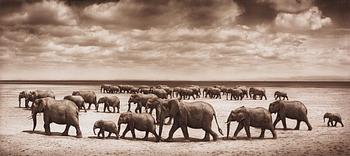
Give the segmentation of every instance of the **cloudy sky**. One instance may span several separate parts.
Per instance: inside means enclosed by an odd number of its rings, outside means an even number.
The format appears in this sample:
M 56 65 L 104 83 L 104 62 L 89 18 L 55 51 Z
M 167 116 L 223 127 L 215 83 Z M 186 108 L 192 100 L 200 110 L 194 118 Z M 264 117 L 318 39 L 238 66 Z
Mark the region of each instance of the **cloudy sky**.
M 350 0 L 344 0 L 118 0 L 67 0 L 63 1 L 53 0 L 42 1 L 34 0 L 0 0 L 0 80 L 48 79 L 52 80 L 89 79 L 113 80 L 117 79 L 148 80 L 350 80 Z

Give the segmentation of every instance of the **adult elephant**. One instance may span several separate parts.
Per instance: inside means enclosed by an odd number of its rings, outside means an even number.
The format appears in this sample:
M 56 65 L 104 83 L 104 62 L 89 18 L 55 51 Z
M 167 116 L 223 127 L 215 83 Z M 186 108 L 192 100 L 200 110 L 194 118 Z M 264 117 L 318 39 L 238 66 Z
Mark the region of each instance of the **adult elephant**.
M 79 110 L 81 110 L 82 107 L 86 113 L 87 112 L 85 107 L 84 100 L 81 96 L 77 96 L 67 95 L 69 96 L 65 96 L 64 99 L 66 100 L 70 100 L 75 103 Z
M 307 109 L 303 103 L 299 101 L 283 101 L 279 100 L 274 102 L 269 105 L 269 112 L 273 113 L 277 113 L 277 116 L 273 124 L 274 126 L 275 127 L 277 123 L 281 120 L 282 120 L 283 125 L 284 129 L 287 129 L 286 120 L 286 118 L 294 119 L 297 120 L 297 124 L 295 128 L 293 129 L 298 130 L 299 130 L 300 126 L 300 122 L 303 121 L 307 124 L 308 128 L 308 130 L 312 130 L 312 127 L 308 120 L 307 113 Z
M 272 123 L 272 117 L 269 111 L 262 107 L 250 108 L 242 106 L 232 111 L 231 112 L 227 120 L 227 139 L 229 138 L 230 126 L 230 122 L 232 121 L 236 121 L 239 123 L 235 132 L 234 135 L 233 139 L 236 139 L 237 135 L 244 127 L 248 138 L 251 139 L 250 128 L 250 126 L 257 128 L 261 128 L 261 133 L 259 138 L 264 138 L 265 130 L 266 129 L 270 130 L 275 140 L 277 137 L 274 127 Z
M 243 94 L 242 90 L 240 89 L 229 88 L 227 91 L 226 98 L 226 100 L 228 100 L 228 96 L 230 93 L 230 100 L 234 99 L 235 100 L 242 100 L 244 95 Z
M 109 90 L 110 90 L 109 93 L 119 93 L 120 92 L 120 88 L 117 86 L 111 86 Z
M 150 94 L 151 93 L 150 88 L 141 88 L 140 90 L 139 88 L 139 93 L 146 94 Z
M 284 101 L 285 99 L 289 100 L 286 92 L 277 91 L 274 93 L 274 97 L 276 101 L 277 99 L 281 100 L 282 97 Z
M 48 97 L 50 97 L 54 99 L 55 99 L 55 95 L 53 91 L 49 90 L 37 90 L 33 91 L 30 91 L 29 94 L 30 92 L 28 100 L 27 99 L 26 104 L 27 106 L 30 100 L 32 103 L 37 99 Z
M 29 91 L 21 91 L 19 94 L 18 98 L 19 104 L 19 108 L 21 108 L 21 99 L 24 98 L 25 102 L 25 108 L 29 108 L 28 102 L 29 104 L 29 98 L 30 94 Z
M 195 85 L 190 85 L 192 86 L 188 87 L 188 89 L 191 89 L 196 97 L 196 98 L 200 98 L 201 94 L 201 92 L 200 87 Z
M 248 98 L 248 88 L 246 86 L 242 86 L 238 85 L 234 87 L 237 89 L 241 89 L 243 94 L 243 98 L 244 97 Z
M 120 101 L 118 97 L 116 96 L 103 96 L 105 97 L 101 97 L 98 101 L 96 107 L 97 105 L 96 111 L 97 109 L 97 113 L 98 111 L 98 105 L 102 103 L 104 103 L 104 107 L 103 111 L 105 112 L 107 108 L 110 113 L 111 111 L 109 107 L 113 107 L 113 113 L 115 113 L 115 109 L 117 106 L 117 113 L 121 112 L 120 111 Z
M 264 88 L 259 88 L 253 87 L 249 89 L 249 95 L 251 99 L 252 97 L 255 101 L 258 95 L 259 96 L 261 101 L 264 96 L 265 100 L 267 100 L 266 93 Z
M 100 92 L 103 93 L 109 93 L 110 91 L 110 87 L 111 89 L 112 85 L 106 84 L 102 84 L 100 88 Z
M 135 110 L 136 114 L 137 112 L 141 113 L 142 111 L 142 107 L 145 107 L 146 113 L 147 111 L 147 100 L 153 98 L 157 98 L 158 96 L 154 94 L 132 94 L 129 99 L 128 102 L 128 110 L 130 113 L 131 103 L 137 104 L 137 106 Z
M 37 122 L 37 113 L 39 113 L 43 112 L 44 124 L 45 134 L 50 135 L 51 135 L 50 126 L 52 122 L 59 124 L 64 124 L 67 126 L 62 134 L 64 136 L 68 136 L 68 134 L 70 126 L 74 126 L 76 130 L 76 137 L 80 138 L 83 136 L 82 135 L 79 124 L 79 112 L 78 108 L 75 104 L 75 103 L 69 100 L 56 100 L 52 98 L 48 97 L 46 98 L 42 98 L 35 100 L 31 108 L 32 112 L 33 124 L 33 131 L 35 130 Z
M 221 89 L 217 88 L 209 88 L 208 93 L 209 93 L 209 97 L 212 98 L 216 98 L 214 99 L 220 98 L 221 100 Z
M 123 93 L 130 93 L 131 89 L 135 87 L 131 85 L 119 85 L 118 87 L 120 88 L 120 92 Z
M 180 90 L 178 92 L 181 100 L 182 99 L 186 99 L 190 100 L 191 98 L 191 97 L 195 100 L 196 98 L 195 93 L 192 89 L 186 88 L 180 88 Z
M 134 87 L 130 89 L 130 93 L 132 94 L 136 94 L 139 93 L 139 88 Z
M 151 93 L 157 95 L 159 98 L 166 99 L 168 98 L 168 96 L 167 92 L 163 89 L 151 88 L 150 91 Z
M 210 139 L 209 134 L 213 136 L 213 140 L 217 140 L 218 136 L 211 128 L 213 117 L 215 117 L 215 120 L 218 127 L 219 132 L 223 135 L 222 131 L 218 125 L 216 115 L 214 110 L 212 106 L 208 103 L 200 101 L 191 102 L 187 103 L 176 99 L 172 99 L 166 103 L 161 105 L 160 123 L 159 132 L 159 136 L 161 136 L 163 128 L 164 122 L 165 117 L 171 117 L 174 119 L 173 124 L 169 132 L 169 135 L 166 141 L 170 141 L 173 139 L 173 135 L 176 130 L 181 127 L 185 139 L 189 139 L 189 135 L 187 129 L 187 127 L 198 129 L 204 129 L 205 133 L 204 141 L 209 141 Z
M 89 104 L 88 109 L 90 109 L 92 104 L 96 105 L 95 106 L 95 109 L 97 109 L 97 99 L 96 95 L 94 91 L 74 91 L 73 90 L 72 95 L 76 96 L 80 96 L 83 97 L 84 101 L 84 102 Z

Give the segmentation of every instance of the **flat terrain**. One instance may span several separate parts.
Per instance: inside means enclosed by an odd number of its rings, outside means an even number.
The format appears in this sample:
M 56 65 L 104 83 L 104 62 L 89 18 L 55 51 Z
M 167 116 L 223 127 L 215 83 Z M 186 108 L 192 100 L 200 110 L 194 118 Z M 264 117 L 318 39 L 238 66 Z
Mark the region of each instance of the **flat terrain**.
M 278 139 L 274 140 L 270 132 L 266 130 L 265 139 L 257 139 L 260 133 L 259 129 L 251 128 L 253 140 L 245 140 L 246 134 L 244 130 L 240 131 L 238 140 L 229 140 L 223 139 L 227 136 L 220 136 L 218 141 L 203 142 L 199 141 L 204 137 L 204 131 L 189 128 L 189 133 L 192 141 L 184 141 L 182 133 L 180 129 L 174 134 L 175 142 L 162 142 L 158 143 L 154 142 L 155 138 L 151 135 L 150 141 L 135 140 L 131 140 L 131 133 L 127 133 L 127 139 L 123 139 L 117 140 L 113 137 L 109 139 L 97 139 L 92 130 L 93 124 L 96 120 L 103 119 L 117 121 L 119 116 L 117 113 L 104 113 L 90 110 L 86 113 L 82 111 L 80 113 L 80 124 L 83 135 L 81 139 L 75 138 L 75 129 L 71 127 L 69 133 L 70 136 L 59 136 L 66 126 L 51 123 L 51 131 L 54 132 L 52 136 L 47 136 L 42 133 L 44 132 L 42 114 L 38 116 L 38 123 L 35 134 L 31 132 L 32 126 L 32 120 L 26 118 L 31 114 L 29 110 L 18 108 L 18 93 L 23 90 L 46 89 L 50 89 L 54 91 L 57 99 L 61 99 L 66 95 L 71 94 L 73 90 L 92 90 L 96 92 L 98 97 L 111 94 L 103 94 L 99 93 L 99 86 L 85 85 L 26 85 L 16 84 L 10 85 L 2 84 L 0 87 L 0 147 L 1 155 L 103 155 L 107 154 L 116 155 L 231 155 L 341 155 L 350 155 L 350 129 L 348 128 L 350 116 L 350 88 L 310 88 L 266 87 L 268 100 L 253 100 L 245 99 L 242 101 L 229 101 L 222 99 L 209 99 L 203 98 L 197 99 L 211 103 L 215 109 L 218 116 L 218 121 L 220 126 L 226 135 L 226 127 L 225 122 L 231 110 L 241 106 L 252 107 L 267 107 L 273 101 L 273 92 L 277 90 L 285 91 L 289 94 L 290 100 L 301 100 L 307 107 L 309 112 L 308 117 L 313 127 L 313 131 L 307 131 L 307 127 L 305 123 L 301 123 L 301 130 L 277 130 Z M 327 127 L 323 120 L 323 114 L 326 112 L 336 112 L 342 115 L 345 127 Z M 127 101 L 130 95 L 126 94 L 116 94 L 121 100 L 121 112 L 127 111 Z M 292 120 L 287 120 L 287 126 L 294 129 L 296 122 Z M 163 138 L 167 137 L 170 126 L 164 126 Z M 237 124 L 232 122 L 230 135 L 232 136 Z M 137 138 L 143 138 L 144 132 L 136 131 Z M 213 123 L 213 130 L 218 133 L 216 124 Z M 277 127 L 281 128 L 283 123 L 279 123 Z M 132 105 L 133 110 L 136 105 Z

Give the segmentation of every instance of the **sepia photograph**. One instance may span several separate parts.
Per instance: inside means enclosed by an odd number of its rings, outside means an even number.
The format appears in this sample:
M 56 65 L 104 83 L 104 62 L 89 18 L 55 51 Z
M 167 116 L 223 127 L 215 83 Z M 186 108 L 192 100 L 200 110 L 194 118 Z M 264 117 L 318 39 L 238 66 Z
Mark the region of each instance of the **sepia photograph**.
M 326 156 L 350 156 L 350 0 L 0 0 L 0 156 L 42 156 L 53 155 L 61 156 L 134 155 L 138 156 L 173 155 L 230 156 L 234 155 L 293 156 L 305 155 Z

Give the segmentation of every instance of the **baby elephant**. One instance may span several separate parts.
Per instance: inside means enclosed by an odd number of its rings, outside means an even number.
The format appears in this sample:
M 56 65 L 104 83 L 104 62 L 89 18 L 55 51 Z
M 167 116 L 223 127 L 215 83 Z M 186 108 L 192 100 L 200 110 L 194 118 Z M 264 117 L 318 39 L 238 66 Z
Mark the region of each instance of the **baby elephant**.
M 102 134 L 102 138 L 105 138 L 105 134 L 104 133 L 105 131 L 109 132 L 108 136 L 106 137 L 109 138 L 113 132 L 115 134 L 117 139 L 119 139 L 118 130 L 116 125 L 113 121 L 99 120 L 95 122 L 93 127 L 93 131 L 96 136 L 95 129 L 99 128 L 100 129 L 98 133 L 98 137 L 99 139 L 101 134 Z
M 237 136 L 240 131 L 244 128 L 249 139 L 251 139 L 250 128 L 250 126 L 257 128 L 261 128 L 261 133 L 259 138 L 264 138 L 265 130 L 266 129 L 270 130 L 275 140 L 277 137 L 274 127 L 272 123 L 272 117 L 270 113 L 267 109 L 260 107 L 252 108 L 248 108 L 243 106 L 231 111 L 231 112 L 227 120 L 227 139 L 229 138 L 230 124 L 231 121 L 236 121 L 239 123 L 235 132 L 234 135 L 233 139 L 236 139 Z
M 281 100 L 282 97 L 284 101 L 285 99 L 289 100 L 286 92 L 277 91 L 274 93 L 274 97 L 276 101 L 277 99 Z
M 135 133 L 135 129 L 139 130 L 140 131 L 146 131 L 145 137 L 142 139 L 147 140 L 148 140 L 148 135 L 150 131 L 156 138 L 157 143 L 158 142 L 160 141 L 160 137 L 157 135 L 156 130 L 155 121 L 153 117 L 148 113 L 138 113 L 124 112 L 126 113 L 121 113 L 121 114 L 118 121 L 118 133 L 120 130 L 120 125 L 123 124 L 127 124 L 127 126 L 122 135 L 121 138 L 124 138 L 127 132 L 131 130 L 132 136 L 134 140 L 136 138 Z
M 324 114 L 324 123 L 326 118 L 327 118 L 329 119 L 327 125 L 328 126 L 332 125 L 331 126 L 333 127 L 334 126 L 335 128 L 338 122 L 342 125 L 343 128 L 344 126 L 342 122 L 342 120 L 340 114 L 336 113 L 328 113 L 328 112 Z M 335 121 L 335 124 L 333 124 L 333 121 Z
M 277 113 L 277 116 L 273 124 L 274 126 L 275 127 L 277 123 L 281 120 L 282 120 L 283 125 L 284 129 L 287 129 L 286 120 L 286 118 L 294 119 L 297 120 L 297 124 L 295 128 L 295 130 L 299 130 L 300 126 L 300 122 L 303 121 L 307 124 L 308 128 L 308 130 L 312 130 L 312 126 L 310 124 L 308 120 L 307 113 L 307 109 L 303 103 L 299 101 L 283 101 L 279 100 L 269 104 L 269 112 L 273 113 Z
M 118 97 L 114 96 L 104 96 L 106 97 L 101 97 L 98 101 L 96 109 L 98 112 L 98 104 L 103 103 L 104 103 L 104 112 L 106 111 L 106 107 L 110 113 L 111 111 L 109 107 L 111 107 L 109 106 L 113 107 L 113 113 L 115 113 L 115 107 L 117 107 L 117 113 L 121 112 L 120 111 L 120 101 Z
M 87 112 L 84 104 L 84 100 L 81 96 L 77 96 L 69 95 L 64 97 L 65 100 L 69 100 L 73 102 L 77 105 L 77 106 L 80 111 L 82 107 L 85 111 L 86 112 Z

